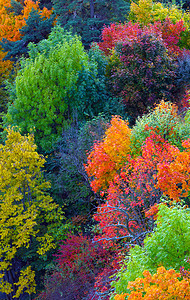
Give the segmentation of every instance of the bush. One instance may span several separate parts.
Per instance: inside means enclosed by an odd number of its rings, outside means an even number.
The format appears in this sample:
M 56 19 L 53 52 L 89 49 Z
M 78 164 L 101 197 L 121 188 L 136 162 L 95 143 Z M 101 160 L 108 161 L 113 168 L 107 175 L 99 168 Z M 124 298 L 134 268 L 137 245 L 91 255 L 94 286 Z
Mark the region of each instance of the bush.
M 159 38 L 149 34 L 141 34 L 138 41 L 128 41 L 124 42 L 116 47 L 116 51 L 119 61 L 113 68 L 111 71 L 110 83 L 113 88 L 115 95 L 122 97 L 123 102 L 125 105 L 126 110 L 133 119 L 133 120 L 138 116 L 147 112 L 149 107 L 153 107 L 154 103 L 158 103 L 163 99 L 173 102 L 180 103 L 178 98 L 179 92 L 175 84 L 176 76 L 176 70 L 177 66 L 174 60 L 168 56 L 166 48 Z

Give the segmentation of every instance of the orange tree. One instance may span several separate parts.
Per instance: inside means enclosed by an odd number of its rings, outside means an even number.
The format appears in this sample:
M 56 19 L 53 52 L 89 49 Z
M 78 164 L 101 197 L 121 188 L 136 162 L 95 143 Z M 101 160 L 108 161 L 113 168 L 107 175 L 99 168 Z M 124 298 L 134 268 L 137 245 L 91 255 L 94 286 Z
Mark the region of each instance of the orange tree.
M 156 212 L 156 204 L 160 202 L 160 197 L 163 195 L 169 196 L 171 202 L 178 201 L 187 197 L 190 189 L 190 153 L 188 149 L 180 152 L 178 148 L 171 145 L 158 135 L 154 133 L 146 139 L 145 144 L 142 148 L 142 155 L 133 159 L 129 156 L 127 162 L 118 175 L 115 175 L 114 179 L 107 190 L 107 195 L 106 202 L 99 206 L 97 212 L 94 216 L 94 219 L 99 222 L 100 233 L 96 236 L 96 240 L 104 240 L 106 244 L 112 244 L 112 241 L 123 240 L 125 245 L 129 245 L 137 243 L 141 245 L 146 234 L 152 230 L 154 226 L 154 217 L 147 219 L 145 214 L 151 207 L 155 207 L 152 212 Z M 189 139 L 182 144 L 189 147 Z
M 109 182 L 113 180 L 114 176 L 120 169 L 124 164 L 130 151 L 130 140 L 131 130 L 128 125 L 128 122 L 124 121 L 118 116 L 114 116 L 111 121 L 109 128 L 105 132 L 104 138 L 100 141 L 95 142 L 91 152 L 89 152 L 87 159 L 87 163 L 85 167 L 87 173 L 91 180 L 91 186 L 95 192 L 106 189 L 109 184 Z
M 122 295 L 117 295 L 113 298 L 116 300 L 124 300 L 126 295 L 128 300 L 139 300 L 143 299 L 150 300 L 174 299 L 179 300 L 185 299 L 188 300 L 190 297 L 190 280 L 186 278 L 180 278 L 182 277 L 180 273 L 176 273 L 174 269 L 167 270 L 162 266 L 157 269 L 157 273 L 151 275 L 151 273 L 147 270 L 143 272 L 144 278 L 138 278 L 134 281 L 128 283 L 128 288 L 130 291 L 130 293 L 126 293 Z
M 142 155 L 133 159 L 129 154 L 124 166 L 111 182 L 107 191 L 107 195 L 106 202 L 99 206 L 97 212 L 94 217 L 95 220 L 99 222 L 100 232 L 96 237 L 97 240 L 104 240 L 106 244 L 113 245 L 112 241 L 123 240 L 126 245 L 136 243 L 141 244 L 146 234 L 153 229 L 154 222 L 148 221 L 143 213 L 156 203 L 159 203 L 162 193 L 161 189 L 156 187 L 157 180 L 156 176 L 158 163 L 167 161 L 169 163 L 171 160 L 171 145 L 158 135 L 152 132 L 152 135 L 146 139 L 145 144 L 142 148 Z

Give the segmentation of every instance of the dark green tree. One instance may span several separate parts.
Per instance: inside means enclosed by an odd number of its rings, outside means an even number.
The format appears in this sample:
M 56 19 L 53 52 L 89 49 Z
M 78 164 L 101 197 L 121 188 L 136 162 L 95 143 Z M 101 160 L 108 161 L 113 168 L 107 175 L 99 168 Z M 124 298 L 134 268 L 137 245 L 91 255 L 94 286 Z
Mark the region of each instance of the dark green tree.
M 88 47 L 90 43 L 94 41 L 96 42 L 100 41 L 101 31 L 104 25 L 108 25 L 111 22 L 125 22 L 127 14 L 129 10 L 129 1 L 120 0 L 116 1 L 116 0 L 111 1 L 107 0 L 104 1 L 100 0 L 92 0 L 88 1 L 86 0 L 82 1 L 70 0 L 52 0 L 55 13 L 58 15 L 58 22 L 68 30 L 71 26 L 74 32 L 81 35 L 84 46 Z
M 7 7 L 7 11 L 9 12 L 13 12 L 16 16 L 21 14 L 23 9 L 24 1 L 20 2 L 19 2 L 15 0 L 11 0 L 11 7 Z

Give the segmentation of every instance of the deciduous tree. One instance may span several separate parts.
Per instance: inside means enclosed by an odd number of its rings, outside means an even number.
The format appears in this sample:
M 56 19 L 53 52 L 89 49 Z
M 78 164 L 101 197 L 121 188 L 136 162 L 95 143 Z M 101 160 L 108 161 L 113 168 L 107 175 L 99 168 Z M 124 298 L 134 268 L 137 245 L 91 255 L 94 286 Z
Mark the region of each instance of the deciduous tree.
M 95 142 L 92 150 L 89 154 L 87 160 L 86 171 L 88 175 L 91 179 L 91 186 L 95 192 L 102 190 L 104 190 L 109 186 L 109 182 L 112 181 L 117 171 L 121 169 L 125 162 L 130 151 L 130 140 L 131 130 L 128 125 L 128 122 L 123 120 L 118 116 L 114 116 L 111 121 L 109 127 L 105 133 L 105 137 L 100 142 Z
M 50 186 L 50 183 L 45 181 L 43 177 L 42 169 L 44 165 L 45 159 L 36 152 L 33 135 L 23 136 L 18 131 L 9 128 L 7 131 L 7 137 L 5 145 L 0 145 L 0 203 L 0 272 L 0 290 L 8 295 L 11 300 L 13 296 L 19 298 L 23 292 L 30 294 L 35 292 L 35 271 L 31 269 L 29 261 L 22 265 L 22 257 L 20 259 L 23 270 L 17 270 L 17 275 L 14 271 L 14 263 L 18 260 L 17 253 L 22 249 L 32 248 L 34 242 L 37 246 L 37 255 L 44 255 L 51 249 L 55 247 L 55 239 L 52 233 L 56 224 L 57 228 L 61 225 L 61 221 L 64 217 L 57 204 L 54 203 L 52 198 L 48 195 L 47 190 Z

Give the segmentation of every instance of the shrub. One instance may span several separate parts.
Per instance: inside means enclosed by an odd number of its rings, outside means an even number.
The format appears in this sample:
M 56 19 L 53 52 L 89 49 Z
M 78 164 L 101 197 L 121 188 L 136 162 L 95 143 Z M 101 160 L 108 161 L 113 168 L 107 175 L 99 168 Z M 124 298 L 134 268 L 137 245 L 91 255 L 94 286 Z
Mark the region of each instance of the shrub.
M 132 41 L 127 41 L 117 46 L 116 51 L 119 58 L 119 63 L 111 71 L 110 82 L 115 95 L 122 97 L 123 103 L 125 104 L 126 110 L 133 119 L 147 112 L 148 107 L 153 107 L 154 103 L 158 103 L 163 99 L 173 102 L 179 103 L 178 95 L 179 93 L 175 84 L 176 76 L 176 70 L 177 66 L 175 62 L 168 56 L 166 48 L 159 38 L 157 38 L 153 35 L 147 35 L 141 34 L 139 40 L 134 42 Z

